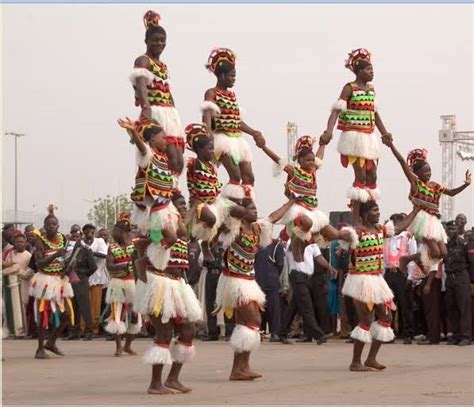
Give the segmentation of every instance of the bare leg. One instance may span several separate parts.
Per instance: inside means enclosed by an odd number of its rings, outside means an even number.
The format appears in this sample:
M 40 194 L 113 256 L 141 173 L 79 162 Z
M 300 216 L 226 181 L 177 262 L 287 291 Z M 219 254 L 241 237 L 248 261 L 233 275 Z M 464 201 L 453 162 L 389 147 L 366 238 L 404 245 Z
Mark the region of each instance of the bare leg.
M 164 384 L 167 388 L 171 388 L 183 393 L 189 392 L 193 389 L 182 384 L 179 379 L 179 375 L 184 364 L 175 361 L 173 363 L 167 379 Z M 179 333 L 178 339 L 184 343 L 188 344 L 192 344 L 196 332 L 196 328 L 194 323 L 185 323 L 176 326 Z
M 376 357 L 379 350 L 382 344 L 382 342 L 376 340 L 372 342 L 367 359 L 364 364 L 365 366 L 377 369 L 378 370 L 382 370 L 386 368 L 387 367 L 383 365 L 378 362 L 377 363 Z
M 232 158 L 225 154 L 223 154 L 221 158 L 221 161 L 225 168 L 229 176 L 229 179 L 236 182 L 240 183 L 242 179 L 241 174 L 241 172 L 239 166 L 234 163 L 232 159 Z
M 365 345 L 365 343 L 359 340 L 355 339 L 354 342 L 353 353 L 353 357 L 349 369 L 356 372 L 365 372 L 372 370 L 368 367 L 363 365 L 361 359 L 362 352 Z M 359 325 L 364 325 L 368 328 L 370 325 L 372 312 L 370 311 L 365 303 L 358 302 L 354 301 L 354 303 L 357 313 L 359 321 Z
M 137 355 L 137 353 L 131 349 L 131 344 L 134 339 L 135 335 L 131 334 L 126 334 L 126 340 L 125 345 L 123 351 L 131 355 Z
M 440 249 L 438 244 L 439 243 L 433 240 L 429 240 L 425 239 L 424 241 L 427 245 L 429 249 L 429 253 L 431 258 L 434 259 L 440 259 L 441 257 Z M 446 250 L 445 245 L 444 248 Z
M 46 334 L 46 330 L 42 326 L 38 326 L 38 347 L 35 354 L 35 358 L 38 359 L 49 359 L 50 357 L 45 351 L 44 345 L 44 341 Z
M 292 253 L 295 261 L 298 262 L 303 262 L 304 260 L 304 252 L 306 245 L 306 243 L 302 240 L 293 235 L 291 244 L 292 246 Z
M 447 254 L 447 249 L 446 244 L 442 241 L 440 242 L 438 242 L 438 248 L 440 256 L 440 258 L 444 258 Z
M 204 206 L 201 211 L 201 212 L 200 216 L 198 220 L 204 222 L 207 227 L 212 228 L 215 224 L 216 222 L 216 218 L 213 212 L 205 206 Z
M 121 339 L 121 334 L 116 334 L 115 337 L 116 346 L 116 350 L 114 354 L 114 356 L 118 357 L 122 355 L 123 351 Z
M 49 339 L 44 346 L 44 348 L 60 356 L 64 356 L 64 353 L 57 347 L 56 342 L 58 338 L 63 332 L 68 322 L 69 316 L 68 312 L 64 312 L 61 317 L 60 325 L 56 328 L 53 331 Z
M 170 343 L 172 336 L 172 323 L 163 324 L 161 321 L 161 317 L 155 317 L 154 315 L 150 315 L 150 320 L 155 330 L 155 342 L 160 343 Z M 173 391 L 165 387 L 162 383 L 162 376 L 163 364 L 152 365 L 152 376 L 148 391 L 149 394 L 171 394 Z
M 250 185 L 253 185 L 255 181 L 251 162 L 243 161 L 242 160 L 239 164 L 240 171 L 241 175 L 242 183 Z

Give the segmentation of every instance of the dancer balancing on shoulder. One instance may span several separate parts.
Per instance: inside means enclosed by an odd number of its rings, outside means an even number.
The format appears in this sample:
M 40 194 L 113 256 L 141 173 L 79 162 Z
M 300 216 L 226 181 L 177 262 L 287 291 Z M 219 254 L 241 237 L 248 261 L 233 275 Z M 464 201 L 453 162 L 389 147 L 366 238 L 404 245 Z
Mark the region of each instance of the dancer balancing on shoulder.
M 401 267 L 405 268 L 410 260 L 419 260 L 424 269 L 425 273 L 437 268 L 433 262 L 438 263 L 447 253 L 446 244 L 447 240 L 447 236 L 440 219 L 439 204 L 442 195 L 454 196 L 460 193 L 471 184 L 471 174 L 469 170 L 466 171 L 464 185 L 451 189 L 447 188 L 431 180 L 431 168 L 427 160 L 427 150 L 423 149 L 417 149 L 413 150 L 409 153 L 406 161 L 397 149 L 391 139 L 389 138 L 383 140 L 391 150 L 393 154 L 402 167 L 404 173 L 410 184 L 410 194 L 409 199 L 413 203 L 414 207 L 419 209 L 418 213 L 414 217 L 407 230 L 419 241 L 425 243 L 424 249 L 419 254 L 415 255 L 415 259 L 411 257 L 405 257 L 400 260 Z
M 115 335 L 116 345 L 115 356 L 121 356 L 124 351 L 132 356 L 137 354 L 130 348 L 135 335 L 139 333 L 142 325 L 141 316 L 133 308 L 135 297 L 135 272 L 134 261 L 136 257 L 136 250 L 134 246 L 130 235 L 131 229 L 130 220 L 127 213 L 119 213 L 118 217 L 118 221 L 113 228 L 112 235 L 114 242 L 109 245 L 106 261 L 107 269 L 111 277 L 107 290 L 106 297 L 106 302 L 111 311 L 105 329 L 110 334 Z M 122 334 L 126 334 L 125 348 L 122 344 L 121 338 Z
M 49 355 L 45 351 L 45 349 L 63 357 L 63 353 L 56 345 L 57 338 L 60 337 L 70 318 L 71 325 L 74 325 L 74 311 L 71 299 L 74 295 L 69 279 L 65 272 L 66 239 L 64 235 L 59 232 L 59 222 L 54 213 L 54 205 L 49 205 L 48 210 L 49 214 L 44 220 L 44 232 L 35 241 L 35 250 L 34 254 L 38 271 L 30 281 L 29 296 L 34 297 L 34 314 L 38 329 L 38 347 L 35 355 L 36 359 L 48 359 Z M 49 339 L 44 343 L 47 329 L 52 329 Z
M 171 247 L 171 253 L 167 266 L 162 269 L 156 268 L 145 255 L 148 242 L 143 238 L 136 241 L 139 257 L 136 262 L 139 279 L 137 283 L 136 309 L 144 315 L 148 315 L 155 330 L 154 344 L 145 353 L 143 359 L 146 364 L 152 364 L 152 375 L 148 393 L 153 394 L 166 394 L 171 393 L 175 390 L 181 392 L 188 392 L 192 390 L 180 382 L 179 377 L 183 364 L 190 362 L 194 358 L 195 352 L 193 341 L 196 331 L 195 322 L 202 319 L 202 311 L 196 296 L 191 286 L 187 283 L 186 274 L 189 266 L 188 255 L 188 246 L 186 238 L 186 228 L 181 219 L 186 216 L 187 209 L 184 197 L 176 193 L 173 197 L 173 203 L 180 215 L 177 241 Z M 162 382 L 162 372 L 165 364 L 172 364 L 171 369 L 165 383 Z M 178 335 L 173 337 L 173 331 Z
M 351 332 L 351 336 L 354 340 L 353 357 L 350 366 L 351 371 L 365 372 L 373 369 L 382 370 L 386 367 L 377 361 L 377 355 L 383 342 L 390 342 L 395 338 L 391 325 L 391 313 L 394 308 L 393 299 L 393 294 L 383 276 L 384 270 L 384 260 L 383 256 L 384 238 L 394 236 L 395 230 L 392 221 L 383 226 L 379 224 L 380 214 L 379 207 L 375 201 L 370 201 L 361 204 L 359 213 L 353 213 L 354 219 L 361 218 L 355 227 L 359 237 L 359 242 L 356 248 L 352 251 L 348 274 L 342 289 L 342 294 L 353 298 L 358 317 L 359 323 Z M 363 365 L 361 359 L 363 348 L 366 343 L 371 345 L 367 358 Z M 374 322 L 374 313 L 377 318 Z
M 245 214 L 244 208 L 229 199 L 220 196 L 221 184 L 218 179 L 217 169 L 214 160 L 214 141 L 207 129 L 206 125 L 193 123 L 188 125 L 185 130 L 187 137 L 187 143 L 190 149 L 196 153 L 197 158 L 189 158 L 187 169 L 187 183 L 190 200 L 190 209 L 186 223 L 191 225 L 191 232 L 192 236 L 202 241 L 203 254 L 206 261 L 212 261 L 213 257 L 209 249 L 208 244 L 216 235 L 221 225 L 225 223 L 228 231 L 225 235 L 231 242 L 239 232 L 240 220 Z
M 288 164 L 265 144 L 260 148 L 288 175 L 285 190 L 285 195 L 295 201 L 279 222 L 286 225 L 288 230 L 292 235 L 292 250 L 295 261 L 300 262 L 304 260 L 304 250 L 309 241 L 318 233 L 322 234 L 324 238 L 330 241 L 339 239 L 357 245 L 357 235 L 352 227 L 344 227 L 339 230 L 330 225 L 328 216 L 318 209 L 316 172 L 321 167 L 324 156 L 325 145 L 321 143 L 315 155 L 313 150 L 314 138 L 309 136 L 304 136 L 299 138 L 296 144 L 294 157 L 299 165 L 293 166 Z
M 378 200 L 381 192 L 377 186 L 377 168 L 380 151 L 380 143 L 374 132 L 376 127 L 383 136 L 391 138 L 391 134 L 386 130 L 376 104 L 375 90 L 371 83 L 374 75 L 370 52 L 362 48 L 351 51 L 345 67 L 349 69 L 356 75 L 355 81 L 346 84 L 343 88 L 338 100 L 334 105 L 328 121 L 326 129 L 321 138 L 322 143 L 329 143 L 332 138 L 333 130 L 337 121 L 337 127 L 341 132 L 337 147 L 341 157 L 341 162 L 344 167 L 353 166 L 355 177 L 352 187 L 348 190 L 348 198 L 356 205 L 369 200 Z
M 175 178 L 175 184 L 184 167 L 183 155 L 184 149 L 184 133 L 180 117 L 176 109 L 169 82 L 169 72 L 166 64 L 162 62 L 161 55 L 167 44 L 167 34 L 165 30 L 160 24 L 160 15 L 153 11 L 147 11 L 143 18 L 146 30 L 145 36 L 146 52 L 135 60 L 134 68 L 130 78 L 135 90 L 135 105 L 141 107 L 141 118 L 155 120 L 162 126 L 166 136 L 167 145 L 165 150 L 170 162 L 170 167 Z
M 239 234 L 226 250 L 224 254 L 224 269 L 219 278 L 216 295 L 216 308 L 215 313 L 222 309 L 227 317 L 231 319 L 234 314 L 236 324 L 230 339 L 230 344 L 234 351 L 234 357 L 232 369 L 229 380 L 252 380 L 262 376 L 251 369 L 249 364 L 250 354 L 258 349 L 260 342 L 260 336 L 259 331 L 261 323 L 260 311 L 265 303 L 265 295 L 255 280 L 254 266 L 257 249 L 268 246 L 272 241 L 272 232 L 273 224 L 279 220 L 292 204 L 290 201 L 264 219 L 257 220 L 257 209 L 252 199 L 248 196 L 242 200 L 242 206 L 247 210 L 242 220 Z
M 171 203 L 171 198 L 174 190 L 171 170 L 168 159 L 165 153 L 166 145 L 166 137 L 162 127 L 153 121 L 144 125 L 140 120 L 137 125 L 127 118 L 125 120 L 119 119 L 118 122 L 120 126 L 126 129 L 137 150 L 137 164 L 142 170 L 143 178 L 137 181 L 131 197 L 135 204 L 132 220 L 132 224 L 137 224 L 143 234 L 151 239 L 151 243 L 147 247 L 147 254 L 154 266 L 160 269 L 164 269 L 168 263 L 170 246 L 176 241 L 177 237 L 176 233 L 178 217 L 175 207 Z M 144 131 L 138 131 L 139 127 Z
M 205 100 L 201 108 L 203 115 L 203 121 L 211 132 L 214 138 L 215 154 L 216 159 L 223 164 L 229 176 L 229 183 L 225 185 L 222 192 L 224 197 L 239 200 L 245 197 L 245 189 L 253 197 L 254 177 L 252 166 L 252 155 L 250 147 L 242 133 L 246 133 L 253 137 L 258 146 L 265 142 L 260 131 L 254 130 L 241 119 L 241 113 L 235 93 L 230 89 L 234 86 L 236 78 L 236 54 L 228 48 L 217 48 L 212 50 L 206 66 L 208 70 L 216 76 L 217 80 L 216 86 L 206 91 L 204 96 Z

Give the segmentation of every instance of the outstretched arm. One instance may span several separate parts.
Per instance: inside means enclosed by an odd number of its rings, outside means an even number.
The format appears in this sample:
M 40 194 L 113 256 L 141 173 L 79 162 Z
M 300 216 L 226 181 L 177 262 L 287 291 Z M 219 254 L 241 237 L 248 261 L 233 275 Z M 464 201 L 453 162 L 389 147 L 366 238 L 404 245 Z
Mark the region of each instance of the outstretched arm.
M 378 112 L 375 112 L 375 124 L 377 128 L 383 137 L 384 136 L 390 138 L 390 141 L 392 138 L 392 134 L 387 131 L 380 115 Z
M 270 222 L 274 224 L 283 217 L 283 215 L 287 212 L 294 202 L 290 199 L 289 201 L 279 208 L 270 214 L 268 217 L 269 222 Z
M 324 158 L 325 149 L 326 145 L 324 144 L 320 144 L 318 149 L 316 153 L 316 157 L 320 159 L 321 160 L 325 159 Z
M 454 196 L 458 194 L 468 187 L 471 183 L 471 174 L 469 170 L 467 170 L 465 174 L 465 179 L 464 184 L 456 188 L 450 189 L 445 189 L 443 193 L 449 196 Z
M 129 135 L 142 155 L 146 155 L 147 149 L 146 145 L 136 132 L 135 127 L 132 121 L 127 117 L 124 121 L 123 119 L 118 119 L 118 123 L 122 128 L 126 129 Z
M 261 147 L 265 145 L 265 140 L 261 132 L 252 128 L 245 123 L 245 122 L 241 121 L 240 127 L 241 131 L 253 137 L 255 142 L 258 147 Z
M 331 140 L 333 136 L 333 131 L 342 108 L 339 103 L 343 103 L 349 99 L 352 93 L 352 89 L 350 84 L 346 84 L 343 89 L 339 97 L 338 101 L 332 110 L 328 120 L 326 129 L 320 139 L 320 145 L 324 144 L 328 144 Z
M 266 145 L 263 145 L 261 148 L 264 153 L 272 160 L 277 164 L 279 164 L 281 160 L 281 157 L 279 156 L 272 150 Z
M 384 144 L 385 144 L 390 147 L 391 150 L 393 154 L 397 160 L 400 164 L 405 175 L 408 180 L 409 181 L 412 188 L 416 188 L 416 182 L 417 178 L 416 176 L 409 167 L 404 158 L 394 145 L 393 141 L 388 137 L 384 137 L 383 140 Z

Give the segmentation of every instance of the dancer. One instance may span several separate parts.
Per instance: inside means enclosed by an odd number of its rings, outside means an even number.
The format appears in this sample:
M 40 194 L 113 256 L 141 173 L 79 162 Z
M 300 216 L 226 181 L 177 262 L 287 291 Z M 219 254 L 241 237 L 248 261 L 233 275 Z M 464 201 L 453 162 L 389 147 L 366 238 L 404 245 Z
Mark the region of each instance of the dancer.
M 141 328 L 141 316 L 133 308 L 135 297 L 135 280 L 134 259 L 136 256 L 136 251 L 130 235 L 131 227 L 130 219 L 126 213 L 119 213 L 118 220 L 112 232 L 112 236 L 115 242 L 110 244 L 106 260 L 106 265 L 111 277 L 107 290 L 106 301 L 111 312 L 104 330 L 115 336 L 116 346 L 115 356 L 120 357 L 124 351 L 132 356 L 137 354 L 130 348 L 135 335 L 139 333 Z M 126 333 L 126 340 L 125 345 L 122 349 L 121 335 Z
M 391 150 L 393 154 L 402 167 L 404 173 L 410 184 L 410 196 L 409 198 L 415 207 L 420 209 L 409 225 L 408 230 L 418 241 L 422 241 L 426 244 L 419 254 L 415 256 L 420 262 L 424 269 L 425 275 L 436 266 L 431 264 L 431 260 L 437 261 L 446 256 L 447 252 L 446 246 L 447 236 L 440 219 L 441 215 L 439 211 L 439 206 L 441 195 L 455 196 L 461 192 L 471 184 L 471 174 L 468 169 L 465 174 L 465 179 L 464 184 L 456 188 L 449 189 L 431 180 L 431 169 L 427 159 L 427 150 L 423 149 L 416 149 L 408 153 L 407 162 L 396 148 L 393 141 L 389 138 L 382 140 Z M 400 268 L 405 269 L 408 261 L 413 260 L 409 255 L 400 259 Z
M 217 170 L 214 163 L 214 142 L 207 129 L 206 125 L 198 124 L 191 124 L 186 127 L 187 143 L 190 149 L 196 153 L 197 158 L 192 158 L 188 161 L 187 176 L 187 182 L 190 199 L 190 210 L 186 223 L 191 225 L 191 235 L 202 241 L 203 256 L 206 261 L 213 261 L 213 257 L 208 245 L 217 233 L 222 224 L 226 224 L 228 231 L 225 235 L 229 238 L 228 245 L 232 242 L 239 232 L 240 220 L 245 215 L 245 209 L 232 201 L 220 196 L 221 185 L 218 179 Z
M 64 256 L 66 255 L 66 239 L 64 235 L 58 232 L 59 225 L 58 220 L 54 213 L 55 206 L 49 205 L 48 210 L 49 214 L 44 220 L 44 232 L 35 241 L 35 256 L 37 271 L 30 282 L 29 295 L 34 298 L 34 312 L 38 327 L 38 348 L 35 355 L 35 359 L 48 359 L 49 355 L 45 351 L 45 349 L 63 357 L 64 353 L 56 346 L 56 340 L 62 333 L 70 317 L 71 325 L 74 325 L 74 312 L 72 303 L 73 291 L 69 279 L 65 274 Z M 50 322 L 54 329 L 45 345 L 44 342 L 46 331 L 50 326 Z
M 348 197 L 357 205 L 361 202 L 366 202 L 370 200 L 378 200 L 381 192 L 377 186 L 377 168 L 379 156 L 380 144 L 374 133 L 375 126 L 384 137 L 392 138 L 391 134 L 386 130 L 376 106 L 374 86 L 370 83 L 374 75 L 370 51 L 361 48 L 351 51 L 345 67 L 349 69 L 356 75 L 355 81 L 346 84 L 343 89 L 338 100 L 334 105 L 327 124 L 327 128 L 321 138 L 321 143 L 326 144 L 330 142 L 336 121 L 338 121 L 338 129 L 342 131 L 338 142 L 337 149 L 341 156 L 341 162 L 344 167 L 352 165 L 354 170 L 355 180 L 348 192 Z
M 252 154 L 248 143 L 241 133 L 246 133 L 253 137 L 258 146 L 262 145 L 264 141 L 261 132 L 253 129 L 241 120 L 240 109 L 234 92 L 230 90 L 234 85 L 236 78 L 236 55 L 232 50 L 225 48 L 216 48 L 211 51 L 206 68 L 216 76 L 217 82 L 215 87 L 207 90 L 204 95 L 205 100 L 201 108 L 203 115 L 203 121 L 214 136 L 215 150 L 216 159 L 223 164 L 229 176 L 229 183 L 224 187 L 222 192 L 224 197 L 239 200 L 245 197 L 245 189 L 253 196 L 254 177 L 252 169 Z
M 137 149 L 137 164 L 143 171 L 143 178 L 136 181 L 136 186 L 131 198 L 136 204 L 134 208 L 135 214 L 133 223 L 137 224 L 144 235 L 149 235 L 151 243 L 147 248 L 147 255 L 157 269 L 164 269 L 168 263 L 170 246 L 177 240 L 176 232 L 178 215 L 175 208 L 170 203 L 174 188 L 167 156 L 164 152 L 166 147 L 166 141 L 163 129 L 155 122 L 151 122 L 144 125 L 140 122 L 134 123 L 127 117 L 125 121 L 119 118 L 118 122 L 120 126 L 127 130 Z
M 278 221 L 294 202 L 290 201 L 264 219 L 257 220 L 257 209 L 252 199 L 245 197 L 242 202 L 242 206 L 247 210 L 241 224 L 240 233 L 227 249 L 224 255 L 224 270 L 219 278 L 217 289 L 216 302 L 217 307 L 214 313 L 222 309 L 227 317 L 231 318 L 234 313 L 236 325 L 230 339 L 231 345 L 234 351 L 234 357 L 232 369 L 229 380 L 251 380 L 263 376 L 251 370 L 249 363 L 250 353 L 258 349 L 260 342 L 260 336 L 259 331 L 261 323 L 260 311 L 265 303 L 265 295 L 256 282 L 254 268 L 255 256 L 258 249 L 268 246 L 272 241 L 272 225 Z
M 341 239 L 353 244 L 354 248 L 357 244 L 357 235 L 352 227 L 344 227 L 339 230 L 330 225 L 328 216 L 318 209 L 316 172 L 321 167 L 324 156 L 325 145 L 321 143 L 315 156 L 313 151 L 314 137 L 304 136 L 298 139 L 295 149 L 295 158 L 298 162 L 298 166 L 289 165 L 280 157 L 265 145 L 260 148 L 282 169 L 288 174 L 285 193 L 288 198 L 294 199 L 294 203 L 279 222 L 287 226 L 288 231 L 292 233 L 292 250 L 295 261 L 301 263 L 304 259 L 304 250 L 307 243 L 316 233 L 321 233 L 325 239 L 330 240 Z
M 355 299 L 354 303 L 358 314 L 359 324 L 353 329 L 351 336 L 354 340 L 353 357 L 350 367 L 350 371 L 369 371 L 373 369 L 382 370 L 386 368 L 375 359 L 383 342 L 390 342 L 395 338 L 391 325 L 391 311 L 395 308 L 393 302 L 393 294 L 383 277 L 384 269 L 383 249 L 384 238 L 394 236 L 395 230 L 391 221 L 384 226 L 379 224 L 380 212 L 376 201 L 369 201 L 360 205 L 361 225 L 356 227 L 359 238 L 359 243 L 352 253 L 349 272 L 342 288 L 342 294 Z M 361 356 L 365 343 L 372 343 L 367 360 L 362 365 Z M 373 322 L 374 312 L 377 320 Z
M 192 390 L 180 382 L 179 377 L 183 364 L 189 362 L 194 358 L 195 352 L 193 341 L 196 331 L 195 322 L 202 319 L 202 311 L 192 288 L 186 281 L 186 274 L 188 267 L 188 253 L 186 237 L 186 229 L 184 224 L 180 219 L 177 240 L 171 247 L 171 254 L 167 267 L 161 270 L 153 266 L 145 255 L 146 239 L 141 239 L 136 242 L 139 257 L 136 262 L 137 270 L 141 278 L 137 283 L 136 309 L 144 315 L 148 315 L 155 330 L 154 345 L 146 351 L 143 358 L 144 362 L 152 365 L 152 379 L 147 393 L 154 394 L 167 394 L 172 393 L 172 389 L 184 393 Z M 173 202 L 181 216 L 186 216 L 186 203 L 184 197 L 176 193 L 173 197 Z M 168 377 L 162 384 L 162 371 L 165 364 L 172 364 Z M 173 330 L 179 335 L 173 339 Z
M 173 97 L 170 90 L 168 67 L 159 59 L 166 46 L 167 35 L 165 30 L 160 24 L 160 15 L 153 11 L 147 11 L 143 19 L 146 30 L 145 38 L 146 48 L 146 53 L 135 60 L 134 68 L 130 78 L 135 90 L 135 105 L 141 107 L 141 118 L 154 119 L 162 126 L 166 135 L 167 146 L 166 151 L 176 183 L 183 169 L 184 133 L 179 115 L 176 109 Z

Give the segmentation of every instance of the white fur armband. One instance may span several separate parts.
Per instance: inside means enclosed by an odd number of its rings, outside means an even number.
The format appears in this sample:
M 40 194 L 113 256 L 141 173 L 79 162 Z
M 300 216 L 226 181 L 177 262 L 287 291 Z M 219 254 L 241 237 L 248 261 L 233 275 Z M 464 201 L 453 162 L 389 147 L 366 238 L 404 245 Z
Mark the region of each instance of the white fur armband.
M 384 237 L 391 237 L 395 235 L 395 229 L 393 221 L 389 220 L 384 226 Z
M 151 148 L 147 145 L 146 146 L 146 152 L 144 156 L 137 148 L 136 153 L 136 163 L 139 167 L 144 169 L 148 167 L 151 162 L 153 155 Z
M 288 164 L 287 160 L 283 159 L 285 158 L 280 158 L 279 162 L 278 163 L 274 163 L 273 168 L 273 175 L 274 177 L 278 177 L 284 170 L 284 169 Z
M 344 249 L 345 250 L 349 250 L 349 248 L 354 250 L 358 245 L 359 243 L 359 239 L 358 235 L 356 231 L 353 227 L 349 226 L 341 227 L 341 231 L 348 232 L 349 232 L 350 236 L 350 242 L 349 242 L 345 240 L 339 240 L 340 247 Z
M 334 103 L 331 110 L 338 110 L 343 112 L 347 110 L 347 102 L 341 99 L 338 99 L 337 102 Z
M 211 101 L 204 101 L 202 104 L 200 109 L 202 114 L 207 111 L 209 110 L 211 111 L 213 116 L 219 115 L 221 112 L 219 106 L 213 102 Z
M 320 169 L 322 167 L 323 163 L 323 162 L 319 157 L 315 157 L 315 164 L 317 169 Z
M 147 69 L 145 68 L 134 68 L 131 73 L 129 77 L 130 82 L 134 85 L 136 85 L 137 79 L 140 78 L 145 78 L 148 85 L 152 84 L 155 78 L 155 75 Z
M 272 243 L 273 224 L 267 219 L 269 218 L 265 218 L 258 221 L 258 225 L 260 226 L 260 233 L 259 246 L 260 248 L 264 248 L 268 246 Z

